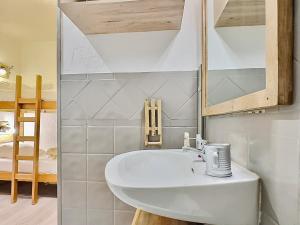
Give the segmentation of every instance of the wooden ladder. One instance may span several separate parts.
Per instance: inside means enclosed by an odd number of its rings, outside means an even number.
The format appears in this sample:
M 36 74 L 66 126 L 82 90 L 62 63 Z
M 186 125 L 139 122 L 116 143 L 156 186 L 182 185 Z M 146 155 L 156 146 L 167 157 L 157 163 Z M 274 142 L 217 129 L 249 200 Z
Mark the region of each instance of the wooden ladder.
M 36 204 L 38 200 L 38 192 L 39 160 L 39 151 L 40 129 L 41 98 L 42 78 L 39 74 L 36 77 L 36 89 L 35 98 L 30 99 L 21 97 L 22 89 L 22 77 L 18 75 L 16 78 L 15 105 L 14 120 L 14 126 L 15 130 L 13 140 L 13 152 L 12 165 L 11 188 L 11 202 L 14 203 L 17 201 L 18 191 L 18 181 L 23 181 L 32 182 L 32 204 Z M 34 142 L 33 156 L 29 156 L 19 155 L 19 143 L 24 141 Z M 19 160 L 33 161 L 33 169 L 32 173 L 19 173 Z M 26 122 L 31 122 L 35 123 L 34 132 L 34 136 L 24 136 L 21 124 Z M 34 117 L 24 117 L 24 113 L 21 110 L 25 108 L 29 108 L 28 105 L 34 106 Z

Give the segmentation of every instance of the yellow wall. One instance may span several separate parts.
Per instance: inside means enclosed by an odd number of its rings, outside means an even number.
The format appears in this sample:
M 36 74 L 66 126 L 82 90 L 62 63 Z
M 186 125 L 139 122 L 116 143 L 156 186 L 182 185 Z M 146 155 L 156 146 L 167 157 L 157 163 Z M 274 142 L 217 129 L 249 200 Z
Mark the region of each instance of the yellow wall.
M 56 41 L 39 41 L 37 42 L 24 42 L 21 46 L 20 61 L 21 59 L 21 73 L 24 77 L 24 82 L 29 86 L 34 87 L 35 83 L 35 75 L 40 73 L 43 77 L 43 85 L 52 86 L 52 89 L 55 89 L 56 85 L 56 76 L 57 72 L 56 67 Z
M 20 68 L 20 44 L 17 40 L 10 37 L 8 37 L 4 35 L 0 35 L 0 62 L 9 65 L 13 65 L 14 67 L 14 69 L 12 71 L 12 76 L 16 75 L 14 74 L 18 72 L 19 72 Z
M 47 88 L 56 89 L 56 76 L 57 72 L 56 67 L 57 62 L 56 61 L 56 41 L 21 41 L 13 38 L 0 35 L 0 62 L 6 64 L 15 66 L 14 67 L 9 78 L 10 82 L 15 82 L 15 74 L 20 74 L 23 76 L 24 84 L 34 88 L 35 84 L 35 78 L 36 74 L 41 74 L 43 77 L 43 86 L 47 86 Z

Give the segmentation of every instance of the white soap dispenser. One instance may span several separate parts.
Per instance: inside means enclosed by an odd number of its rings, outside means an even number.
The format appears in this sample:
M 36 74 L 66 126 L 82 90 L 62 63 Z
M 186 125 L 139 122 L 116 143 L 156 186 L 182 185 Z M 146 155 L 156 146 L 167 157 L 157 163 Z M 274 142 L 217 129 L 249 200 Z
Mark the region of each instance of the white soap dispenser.
M 185 148 L 189 148 L 190 146 L 190 142 L 189 133 L 188 132 L 184 132 L 184 143 L 183 147 Z

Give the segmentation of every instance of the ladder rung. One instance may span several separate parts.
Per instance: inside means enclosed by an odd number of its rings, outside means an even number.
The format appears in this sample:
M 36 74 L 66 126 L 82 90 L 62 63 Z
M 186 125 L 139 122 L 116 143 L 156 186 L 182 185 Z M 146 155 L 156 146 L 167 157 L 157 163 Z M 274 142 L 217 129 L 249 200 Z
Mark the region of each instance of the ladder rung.
M 36 122 L 35 117 L 18 117 L 18 122 L 35 122 L 35 120 Z
M 25 181 L 32 181 L 33 175 L 31 174 L 27 174 L 17 173 L 16 175 L 15 173 L 15 178 L 16 180 Z
M 21 160 L 32 161 L 34 160 L 34 157 L 32 156 L 27 156 L 17 155 L 16 158 L 17 160 Z
M 18 136 L 17 139 L 17 141 L 35 141 L 35 137 L 33 136 Z
M 19 98 L 18 101 L 18 103 L 23 104 L 35 104 L 36 103 L 36 99 L 34 98 Z

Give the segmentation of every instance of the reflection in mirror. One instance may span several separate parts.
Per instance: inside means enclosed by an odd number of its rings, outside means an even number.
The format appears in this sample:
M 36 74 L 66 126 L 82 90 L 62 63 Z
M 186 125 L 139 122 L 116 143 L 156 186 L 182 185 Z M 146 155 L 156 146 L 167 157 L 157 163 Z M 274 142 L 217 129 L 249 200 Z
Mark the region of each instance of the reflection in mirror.
M 266 59 L 265 48 L 266 39 L 265 30 L 265 25 L 244 26 L 243 21 L 238 25 L 236 24 L 228 26 L 226 22 L 224 26 L 220 25 L 216 26 L 216 4 L 221 1 L 213 0 L 214 1 L 209 0 L 207 3 L 207 59 L 208 63 L 207 84 L 207 104 L 210 106 L 250 94 L 259 91 L 266 89 L 266 78 L 265 63 Z M 261 18 L 261 12 L 258 16 Z M 264 6 L 260 8 L 264 10 Z

